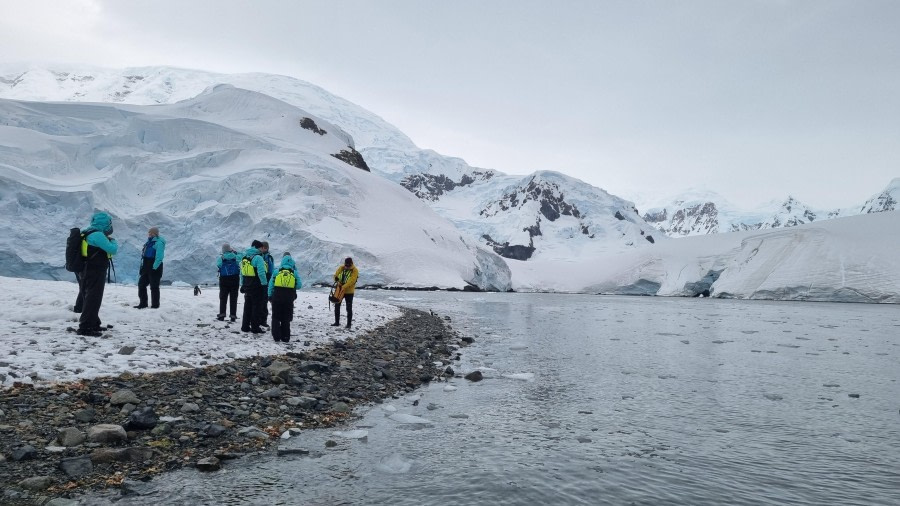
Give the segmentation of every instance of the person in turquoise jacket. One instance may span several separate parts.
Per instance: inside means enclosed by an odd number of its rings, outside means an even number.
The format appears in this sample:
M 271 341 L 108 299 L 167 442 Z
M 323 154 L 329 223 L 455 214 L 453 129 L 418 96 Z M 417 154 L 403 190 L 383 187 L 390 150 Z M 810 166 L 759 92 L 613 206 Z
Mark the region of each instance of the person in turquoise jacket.
M 82 231 L 82 238 L 81 254 L 85 261 L 85 269 L 82 276 L 83 304 L 77 334 L 96 337 L 101 335 L 99 312 L 101 306 L 111 258 L 118 252 L 118 242 L 112 238 L 113 228 L 110 215 L 105 212 L 98 212 L 93 215 L 90 226 Z
M 217 257 L 216 265 L 218 274 L 220 291 L 219 290 L 220 310 L 216 318 L 221 321 L 225 320 L 227 306 L 230 301 L 230 321 L 235 322 L 237 318 L 236 315 L 237 301 L 240 283 L 240 264 L 243 256 L 232 250 L 230 244 L 226 243 L 222 245 L 222 254 Z
M 265 306 L 267 302 L 267 266 L 260 252 L 261 242 L 255 239 L 250 247 L 246 250 L 241 261 L 241 291 L 245 297 L 245 303 L 243 313 L 241 331 L 259 334 L 265 332 L 259 327 L 265 316 Z
M 289 252 L 285 252 L 281 260 L 279 269 L 272 274 L 268 286 L 268 297 L 272 305 L 272 314 L 271 331 L 273 338 L 276 342 L 290 342 L 290 323 L 293 319 L 294 303 L 297 297 L 296 293 L 302 286 L 302 280 L 297 274 L 295 264 Z
M 163 272 L 163 264 L 166 242 L 164 238 L 159 235 L 159 230 L 156 226 L 148 229 L 148 238 L 143 247 L 138 287 L 139 303 L 134 307 L 139 309 L 148 308 L 147 287 L 150 286 L 151 308 L 158 308 L 160 303 L 160 293 L 159 288 Z

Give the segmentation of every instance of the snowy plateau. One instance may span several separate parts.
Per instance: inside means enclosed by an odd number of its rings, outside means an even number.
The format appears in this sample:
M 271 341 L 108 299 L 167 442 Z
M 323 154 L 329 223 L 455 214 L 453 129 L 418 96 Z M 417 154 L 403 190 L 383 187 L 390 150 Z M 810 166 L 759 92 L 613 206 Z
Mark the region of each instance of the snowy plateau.
M 300 79 L 264 74 L 229 75 L 165 67 L 118 69 L 0 66 L 0 210 L 0 253 L 12 260 L 1 264 L 0 275 L 52 279 L 70 279 L 61 268 L 63 239 L 70 226 L 85 225 L 92 208 L 111 210 L 116 220 L 116 234 L 123 242 L 119 271 L 137 272 L 137 252 L 147 226 L 159 225 L 171 246 L 165 278 L 193 283 L 215 280 L 215 272 L 209 267 L 222 241 L 243 245 L 253 238 L 268 239 L 276 250 L 291 249 L 307 281 L 328 281 L 337 258 L 354 254 L 362 270 L 361 284 L 488 289 L 781 299 L 900 302 L 900 263 L 895 258 L 900 217 L 894 210 L 900 193 L 900 178 L 857 209 L 821 212 L 792 199 L 747 212 L 714 195 L 690 195 L 640 213 L 634 203 L 557 172 L 543 170 L 522 177 L 470 166 L 464 160 L 417 147 L 406 135 L 371 112 Z

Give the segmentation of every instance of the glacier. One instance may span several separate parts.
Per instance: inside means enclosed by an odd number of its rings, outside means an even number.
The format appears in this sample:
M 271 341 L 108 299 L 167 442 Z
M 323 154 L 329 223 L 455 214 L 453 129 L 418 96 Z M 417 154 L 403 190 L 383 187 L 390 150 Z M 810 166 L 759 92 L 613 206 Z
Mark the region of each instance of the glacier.
M 216 281 L 214 260 L 223 241 L 242 248 L 253 239 L 268 240 L 277 259 L 282 251 L 292 251 L 304 282 L 329 284 L 336 265 L 346 256 L 353 256 L 363 273 L 360 284 L 509 290 L 511 274 L 501 258 L 461 236 L 457 229 L 406 190 L 345 160 L 354 161 L 354 138 L 326 120 L 267 95 L 220 84 L 190 99 L 172 104 L 148 106 L 118 104 L 31 102 L 0 99 L 0 209 L 9 219 L 0 222 L 1 275 L 47 279 L 72 279 L 62 268 L 64 237 L 71 226 L 86 226 L 94 209 L 110 211 L 121 246 L 116 262 L 118 279 L 132 282 L 137 274 L 140 247 L 146 227 L 158 226 L 169 241 L 165 279 L 193 284 Z
M 576 259 L 566 262 L 508 262 L 513 273 L 514 289 L 524 291 L 529 290 L 665 296 L 709 296 L 724 298 L 887 303 L 900 303 L 900 230 L 900 213 L 884 212 L 843 218 L 766 231 L 750 231 L 688 237 L 663 242 L 656 248 L 643 250 L 631 255 L 611 251 L 588 259 Z

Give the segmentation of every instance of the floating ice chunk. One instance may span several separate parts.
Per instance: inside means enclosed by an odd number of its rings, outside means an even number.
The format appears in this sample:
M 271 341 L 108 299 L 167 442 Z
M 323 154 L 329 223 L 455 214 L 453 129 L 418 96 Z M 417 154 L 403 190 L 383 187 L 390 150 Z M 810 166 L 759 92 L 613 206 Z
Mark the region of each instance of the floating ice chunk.
M 379 460 L 379 461 L 375 466 L 376 470 L 387 473 L 394 474 L 401 474 L 409 472 L 414 461 L 407 459 L 400 454 L 394 453 Z
M 444 392 L 450 392 L 458 390 L 456 389 L 458 388 L 452 385 L 445 385 L 443 389 Z
M 391 413 L 396 412 L 397 408 L 394 405 L 390 404 L 382 404 L 381 409 L 387 412 Z
M 779 394 L 769 393 L 763 394 L 766 399 L 774 401 L 778 401 L 783 400 L 783 396 Z
M 162 416 L 158 418 L 161 422 L 165 422 L 167 423 L 171 422 L 175 422 L 183 420 L 183 417 Z
M 347 439 L 362 439 L 368 437 L 368 430 L 356 429 L 357 430 L 341 431 L 335 431 L 331 434 L 337 437 L 341 437 Z
M 513 373 L 511 374 L 505 374 L 501 375 L 502 377 L 515 380 L 526 381 L 530 381 L 528 382 L 534 381 L 535 373 Z
M 390 419 L 403 424 L 431 424 L 432 421 L 413 415 L 400 413 L 396 413 L 389 416 Z

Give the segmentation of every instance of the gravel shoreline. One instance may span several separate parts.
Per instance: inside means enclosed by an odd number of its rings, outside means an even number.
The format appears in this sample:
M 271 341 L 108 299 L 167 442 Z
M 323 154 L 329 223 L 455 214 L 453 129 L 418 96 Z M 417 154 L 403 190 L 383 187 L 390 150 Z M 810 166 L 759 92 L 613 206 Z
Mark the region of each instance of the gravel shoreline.
M 202 368 L 168 372 L 98 378 L 37 388 L 24 384 L 0 392 L 0 504 L 75 504 L 65 498 L 93 489 L 120 487 L 124 493 L 159 474 L 190 465 L 199 471 L 213 471 L 228 465 L 228 460 L 273 450 L 282 436 L 298 430 L 334 426 L 352 416 L 353 407 L 397 397 L 431 381 L 454 374 L 450 364 L 459 358 L 458 347 L 468 344 L 437 316 L 422 311 L 405 309 L 402 316 L 370 332 L 342 341 L 335 341 L 310 350 L 269 357 L 253 357 Z

